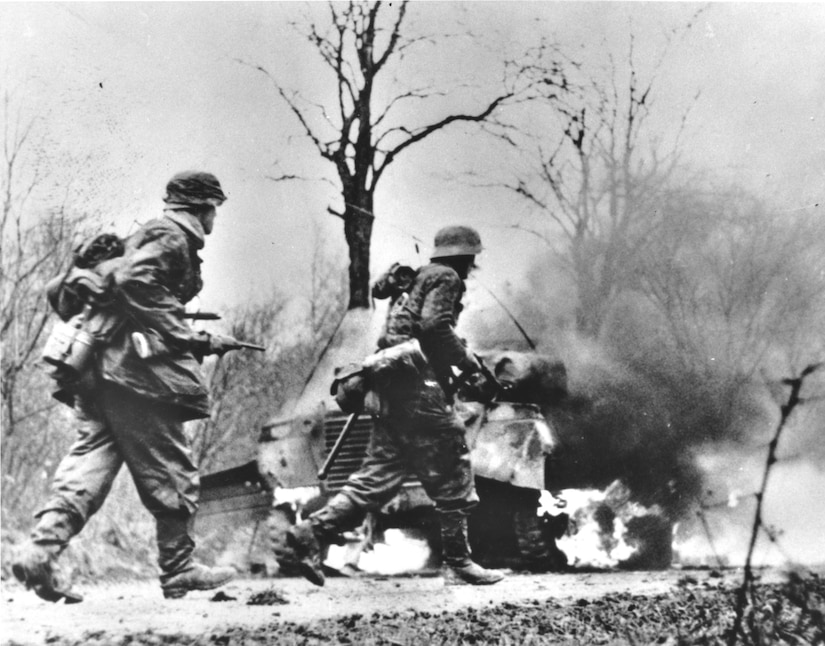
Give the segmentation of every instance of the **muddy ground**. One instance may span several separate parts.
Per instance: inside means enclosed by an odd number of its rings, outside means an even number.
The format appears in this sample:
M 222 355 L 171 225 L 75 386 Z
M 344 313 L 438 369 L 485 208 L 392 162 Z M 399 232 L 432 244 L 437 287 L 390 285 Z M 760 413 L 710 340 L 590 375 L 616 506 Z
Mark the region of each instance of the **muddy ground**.
M 332 578 L 323 589 L 294 578 L 240 579 L 225 586 L 217 597 L 215 592 L 194 592 L 181 600 L 165 601 L 155 581 L 78 586 L 86 601 L 75 605 L 55 605 L 42 601 L 13 581 L 2 581 L 2 644 L 192 644 L 367 644 L 494 643 L 499 644 L 562 643 L 702 643 L 701 630 L 720 632 L 730 609 L 731 592 L 741 580 L 741 571 L 733 570 L 673 570 L 653 572 L 574 572 L 558 574 L 513 574 L 495 586 L 446 585 L 440 576 Z M 785 574 L 773 571 L 762 573 L 765 584 L 783 582 Z M 699 641 L 679 641 L 679 635 L 692 629 Z M 635 629 L 644 623 L 649 624 L 643 633 Z

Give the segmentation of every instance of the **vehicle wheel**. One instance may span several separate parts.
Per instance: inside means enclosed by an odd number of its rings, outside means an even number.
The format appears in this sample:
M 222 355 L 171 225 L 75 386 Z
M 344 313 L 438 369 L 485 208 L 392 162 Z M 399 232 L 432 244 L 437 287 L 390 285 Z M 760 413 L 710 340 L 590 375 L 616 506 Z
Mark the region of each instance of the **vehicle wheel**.
M 567 563 L 566 557 L 556 545 L 555 540 L 566 531 L 567 517 L 538 516 L 540 491 L 515 487 L 504 483 L 478 478 L 475 483 L 481 501 L 469 520 L 470 542 L 474 560 L 485 567 L 504 567 L 540 572 L 563 569 Z

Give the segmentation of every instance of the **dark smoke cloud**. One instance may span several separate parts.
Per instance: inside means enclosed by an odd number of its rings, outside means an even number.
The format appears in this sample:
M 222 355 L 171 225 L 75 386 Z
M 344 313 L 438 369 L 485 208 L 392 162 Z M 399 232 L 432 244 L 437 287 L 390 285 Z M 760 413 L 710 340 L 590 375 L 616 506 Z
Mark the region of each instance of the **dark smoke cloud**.
M 545 413 L 557 430 L 563 447 L 555 467 L 557 488 L 605 488 L 618 478 L 628 487 L 634 500 L 646 506 L 658 505 L 670 520 L 693 519 L 693 511 L 709 499 L 725 497 L 728 493 L 719 481 L 708 481 L 700 457 L 708 453 L 751 456 L 763 452 L 778 418 L 778 406 L 762 379 L 739 376 L 734 366 L 720 362 L 702 365 L 676 353 L 642 299 L 631 295 L 618 302 L 598 339 L 585 339 L 574 331 L 575 293 L 564 274 L 543 262 L 536 264 L 521 292 L 514 289 L 498 296 L 537 344 L 539 352 L 563 360 L 567 370 L 569 395 L 564 403 L 544 406 Z M 506 312 L 493 306 L 481 311 L 468 310 L 461 324 L 469 339 L 479 348 L 528 349 Z M 812 443 L 819 422 L 803 434 L 796 433 L 787 450 L 801 450 Z

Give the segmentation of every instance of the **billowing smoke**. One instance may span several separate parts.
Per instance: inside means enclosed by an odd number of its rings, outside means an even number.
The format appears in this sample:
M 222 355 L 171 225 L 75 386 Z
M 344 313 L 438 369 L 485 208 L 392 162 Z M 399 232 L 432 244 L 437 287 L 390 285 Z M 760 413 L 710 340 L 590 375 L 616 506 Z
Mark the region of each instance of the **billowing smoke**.
M 568 395 L 563 402 L 542 402 L 545 414 L 556 429 L 563 445 L 554 467 L 553 489 L 606 489 L 619 483 L 628 490 L 629 502 L 656 510 L 678 529 L 674 547 L 682 561 L 742 562 L 752 522 L 755 497 L 765 465 L 768 444 L 779 420 L 779 408 L 787 394 L 776 375 L 766 375 L 764 371 L 744 375 L 721 353 L 702 362 L 670 343 L 644 299 L 632 294 L 619 300 L 611 310 L 598 338 L 586 338 L 576 332 L 573 294 L 559 274 L 545 265 L 534 268 L 523 291 L 499 294 L 510 313 L 495 305 L 468 311 L 462 323 L 465 334 L 477 348 L 529 350 L 527 343 L 512 321 L 514 317 L 538 345 L 537 352 L 565 363 Z M 808 386 L 812 400 L 804 404 L 782 438 L 776 481 L 768 491 L 767 520 L 782 519 L 771 545 L 775 555 L 783 555 L 783 545 L 795 544 L 790 560 L 822 559 L 808 544 L 809 527 L 825 527 L 825 494 L 810 489 L 816 483 L 820 492 L 825 490 L 822 395 L 825 391 L 825 379 L 817 377 Z M 811 518 L 795 520 L 785 505 L 796 482 L 801 486 L 802 512 L 810 505 Z M 703 347 L 713 349 L 714 338 Z M 613 532 L 613 524 L 602 534 Z

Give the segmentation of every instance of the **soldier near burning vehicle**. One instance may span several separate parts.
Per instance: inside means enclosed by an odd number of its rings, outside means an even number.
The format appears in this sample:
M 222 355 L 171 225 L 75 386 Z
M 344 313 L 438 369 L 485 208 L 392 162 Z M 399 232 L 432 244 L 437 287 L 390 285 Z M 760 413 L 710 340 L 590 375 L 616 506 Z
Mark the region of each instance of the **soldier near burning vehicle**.
M 360 468 L 351 475 L 343 489 L 322 508 L 294 527 L 287 533 L 287 542 L 305 578 L 317 585 L 325 583 L 320 557 L 325 546 L 339 541 L 341 533 L 361 525 L 367 511 L 377 511 L 394 497 L 410 473 L 416 476 L 435 505 L 442 536 L 442 557 L 447 578 L 474 584 L 493 584 L 503 579 L 503 573 L 483 568 L 472 561 L 468 542 L 467 517 L 478 501 L 464 429 L 453 408 L 454 366 L 464 375 L 478 374 L 483 369 L 475 356 L 455 334 L 455 327 L 467 278 L 481 249 L 481 238 L 473 228 L 450 225 L 437 233 L 430 263 L 411 276 L 402 276 L 411 282 L 393 294 L 394 285 L 379 280 L 374 289 L 376 297 L 391 297 L 391 307 L 378 345 L 380 350 L 398 347 L 413 340 L 417 341 L 419 365 L 413 376 L 383 382 L 380 376 L 374 377 L 372 387 L 380 395 L 381 405 L 366 458 Z
M 207 354 L 221 354 L 229 349 L 223 338 L 193 332 L 184 318 L 184 305 L 202 289 L 199 252 L 214 226 L 217 208 L 227 199 L 216 177 L 206 172 L 188 171 L 175 175 L 167 184 L 163 217 L 151 220 L 120 244 L 104 261 L 81 252 L 68 272 L 51 283 L 49 298 L 62 320 L 77 324 L 78 332 L 69 348 L 93 348 L 80 360 L 51 358 L 60 390 L 54 395 L 75 408 L 78 437 L 55 473 L 51 497 L 35 515 L 37 522 L 29 541 L 19 550 L 12 567 L 15 577 L 47 601 L 81 602 L 64 578 L 56 561 L 69 542 L 102 505 L 124 461 L 128 467 L 141 500 L 156 522 L 161 587 L 165 598 L 182 598 L 188 591 L 217 588 L 234 576 L 233 568 L 210 568 L 193 561 L 193 526 L 199 492 L 199 477 L 183 427 L 185 421 L 209 416 L 208 396 L 198 362 Z M 81 332 L 89 345 L 81 344 Z

